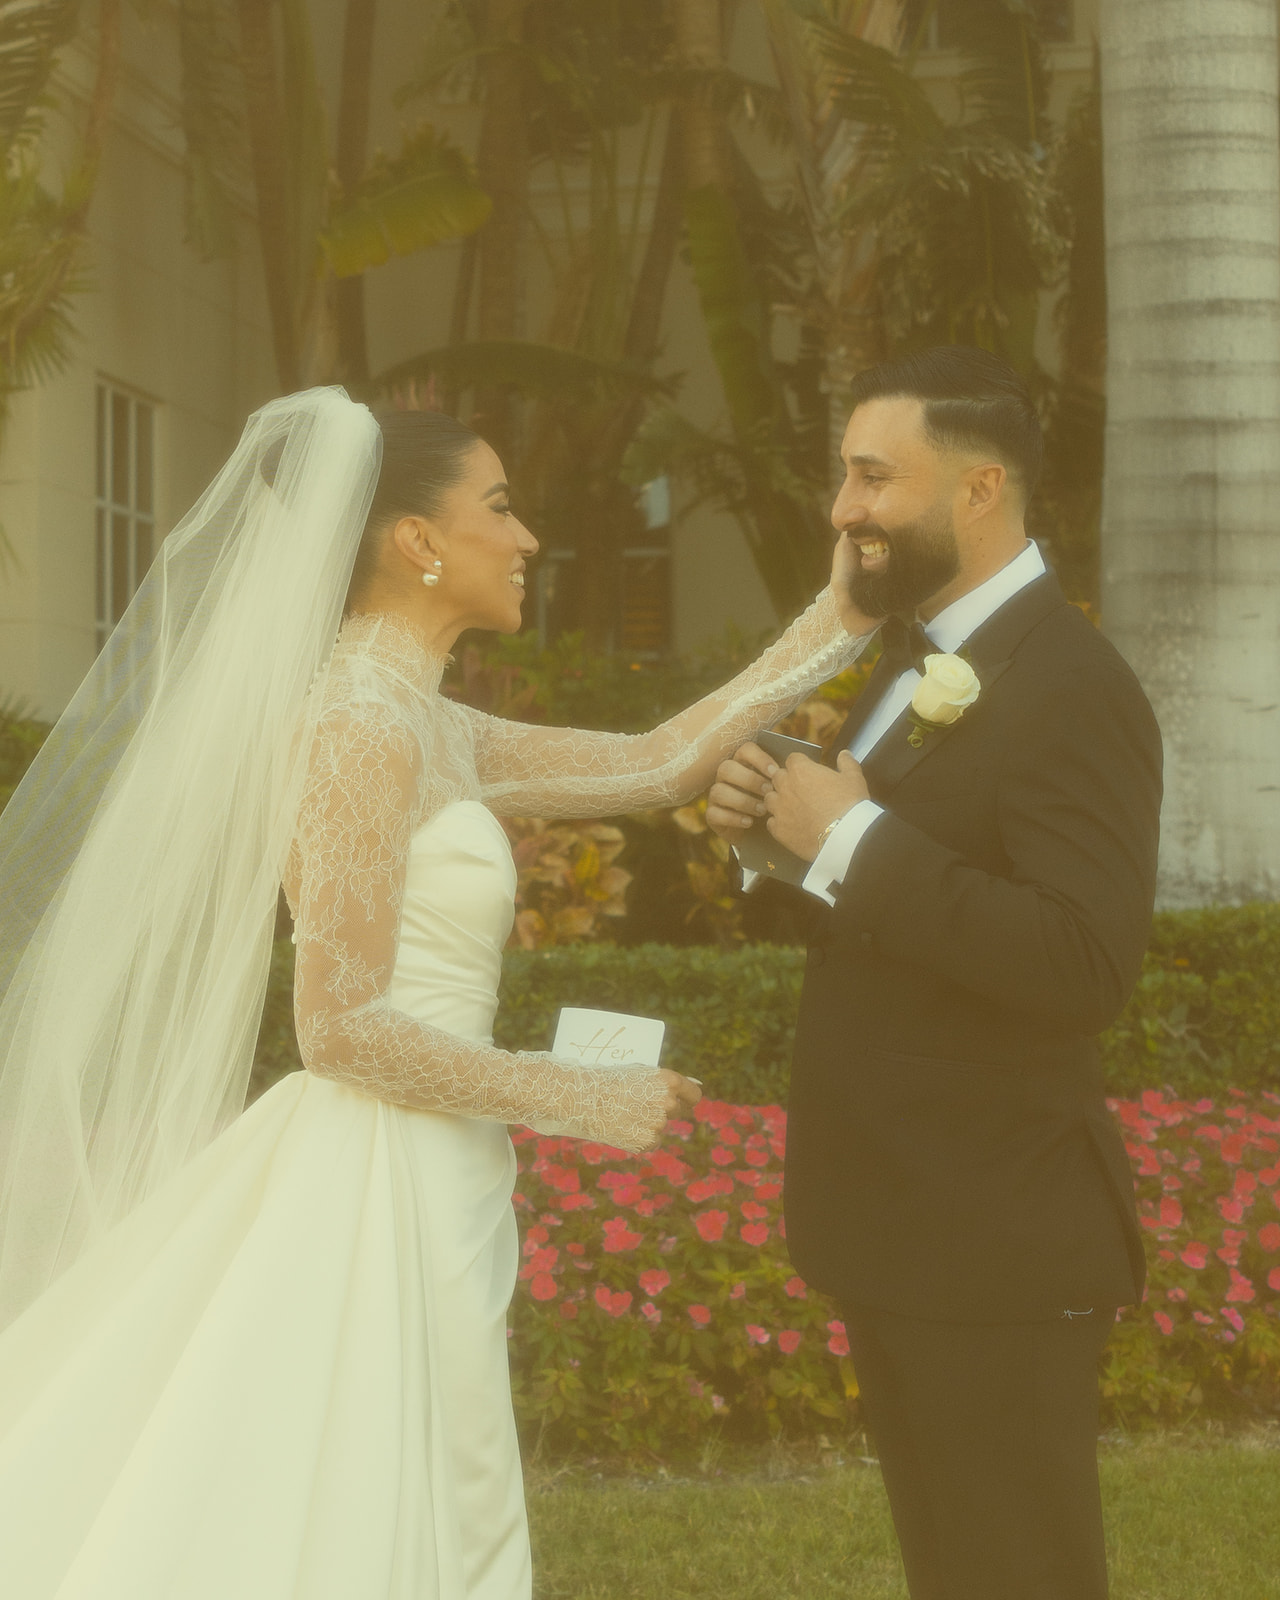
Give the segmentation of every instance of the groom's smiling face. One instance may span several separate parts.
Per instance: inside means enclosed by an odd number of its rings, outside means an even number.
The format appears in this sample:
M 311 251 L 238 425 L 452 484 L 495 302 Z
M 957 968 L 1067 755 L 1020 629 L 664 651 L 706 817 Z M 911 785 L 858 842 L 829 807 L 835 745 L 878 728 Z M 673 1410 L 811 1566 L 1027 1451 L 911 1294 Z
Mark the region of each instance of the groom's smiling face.
M 954 597 L 951 592 L 961 580 L 965 554 L 957 528 L 957 505 L 961 501 L 965 474 L 973 464 L 951 452 L 939 450 L 925 430 L 923 402 L 910 397 L 886 397 L 867 401 L 853 412 L 840 450 L 847 472 L 830 517 L 838 531 L 847 531 L 861 551 L 860 567 L 849 583 L 854 603 L 868 616 L 922 612 L 932 616 Z

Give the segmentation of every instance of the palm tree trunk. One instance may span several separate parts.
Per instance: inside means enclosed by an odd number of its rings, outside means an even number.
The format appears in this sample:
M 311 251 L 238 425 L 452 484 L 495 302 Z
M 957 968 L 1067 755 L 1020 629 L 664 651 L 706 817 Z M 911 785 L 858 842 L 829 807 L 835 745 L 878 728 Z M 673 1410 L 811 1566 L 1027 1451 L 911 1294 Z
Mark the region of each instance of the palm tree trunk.
M 1107 453 L 1103 505 L 1103 607 L 1108 631 L 1136 669 L 1156 708 L 1167 743 L 1161 894 L 1165 905 L 1184 906 L 1280 897 L 1280 529 L 1280 137 L 1277 125 L 1277 15 L 1271 0 L 1110 0 L 1102 9 L 1101 43 L 1109 320 Z
M 236 0 L 245 88 L 250 149 L 267 304 L 278 379 L 284 393 L 300 388 L 300 356 L 292 289 L 294 279 L 290 245 L 286 137 L 281 105 L 271 0 Z
M 517 52 L 529 0 L 487 0 L 485 42 L 500 47 L 484 61 L 484 108 L 477 153 L 477 177 L 494 202 L 492 213 L 478 237 L 478 335 L 481 340 L 514 338 L 520 335 L 524 282 L 524 245 L 528 208 L 529 156 L 525 116 L 524 69 Z M 516 441 L 516 400 L 512 388 L 505 386 L 478 392 L 473 423 L 506 459 L 514 456 Z
M 377 0 L 347 0 L 335 153 L 336 173 L 346 201 L 352 201 L 366 167 L 372 85 L 372 62 Z M 364 275 L 338 279 L 335 292 L 339 376 L 344 381 L 358 386 L 369 378 Z

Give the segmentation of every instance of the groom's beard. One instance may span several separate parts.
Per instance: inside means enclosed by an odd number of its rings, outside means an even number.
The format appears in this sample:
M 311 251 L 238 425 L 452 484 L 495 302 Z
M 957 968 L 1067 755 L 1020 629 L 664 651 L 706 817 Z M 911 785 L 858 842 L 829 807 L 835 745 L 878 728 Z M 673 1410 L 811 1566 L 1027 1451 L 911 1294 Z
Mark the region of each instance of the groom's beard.
M 863 524 L 857 529 L 860 538 L 875 533 L 889 546 L 888 566 L 881 572 L 856 571 L 848 586 L 853 603 L 866 616 L 881 617 L 893 614 L 913 615 L 922 604 L 953 581 L 960 571 L 960 555 L 949 508 L 937 507 L 911 523 L 904 524 L 891 533 L 877 526 Z

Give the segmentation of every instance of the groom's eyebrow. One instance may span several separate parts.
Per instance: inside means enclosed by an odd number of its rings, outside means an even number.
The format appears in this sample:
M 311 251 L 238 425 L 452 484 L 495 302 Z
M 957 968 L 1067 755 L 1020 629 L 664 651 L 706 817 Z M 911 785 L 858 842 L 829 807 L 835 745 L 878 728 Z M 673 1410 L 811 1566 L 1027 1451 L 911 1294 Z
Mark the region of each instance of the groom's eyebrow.
M 874 466 L 888 468 L 892 468 L 892 463 L 872 455 L 850 455 L 846 459 L 849 466 Z

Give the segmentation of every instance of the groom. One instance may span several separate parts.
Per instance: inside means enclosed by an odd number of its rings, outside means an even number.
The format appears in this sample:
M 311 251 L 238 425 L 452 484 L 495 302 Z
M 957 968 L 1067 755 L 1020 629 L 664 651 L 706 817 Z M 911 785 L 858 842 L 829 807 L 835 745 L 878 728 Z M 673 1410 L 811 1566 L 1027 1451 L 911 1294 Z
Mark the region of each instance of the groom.
M 824 765 L 793 755 L 781 771 L 753 744 L 720 766 L 707 819 L 731 843 L 763 806 L 772 835 L 811 864 L 802 888 L 817 907 L 795 1045 L 789 1115 L 786 1212 L 789 1250 L 801 1274 L 841 1305 L 866 1415 L 880 1459 L 913 1600 L 1102 1600 L 1108 1590 L 1096 1462 L 1098 1358 L 1118 1308 L 1141 1297 L 1145 1264 L 1125 1149 L 1106 1108 L 1094 1036 L 1120 1013 L 1139 973 L 1153 906 L 1161 780 L 1160 734 L 1139 684 L 1113 647 L 1063 595 L 1022 525 L 1043 455 L 1038 420 L 1022 381 L 1003 361 L 976 349 L 944 346 L 861 374 L 842 450 L 847 473 L 831 521 L 852 542 L 850 591 L 863 613 L 886 616 L 882 657 Z

